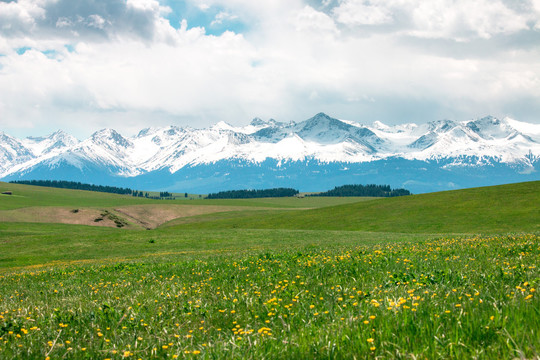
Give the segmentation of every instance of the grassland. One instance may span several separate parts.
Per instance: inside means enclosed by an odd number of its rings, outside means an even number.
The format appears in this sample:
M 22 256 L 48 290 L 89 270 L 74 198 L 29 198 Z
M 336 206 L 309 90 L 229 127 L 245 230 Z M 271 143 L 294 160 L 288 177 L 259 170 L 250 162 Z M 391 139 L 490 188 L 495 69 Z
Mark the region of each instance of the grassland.
M 156 359 L 197 358 L 302 359 L 306 358 L 347 359 L 539 358 L 540 354 L 540 301 L 536 292 L 540 283 L 539 182 L 390 199 L 264 199 L 219 201 L 193 200 L 159 201 L 105 194 L 0 184 L 0 190 L 13 190 L 15 195 L 0 197 L 0 213 L 41 208 L 110 211 L 145 208 L 141 216 L 150 216 L 162 207 L 207 208 L 206 213 L 178 212 L 185 215 L 147 231 L 135 223 L 123 228 L 52 223 L 22 222 L 28 218 L 0 222 L 0 358 L 13 359 Z
M 75 208 L 84 207 L 110 208 L 120 206 L 157 204 L 161 205 L 174 204 L 198 206 L 232 206 L 274 208 L 307 208 L 329 206 L 362 201 L 374 199 L 353 197 L 349 198 L 316 198 L 312 197 L 298 198 L 283 198 L 212 200 L 193 198 L 174 200 L 156 200 L 122 195 L 84 191 L 41 187 L 24 185 L 0 182 L 0 193 L 6 191 L 13 191 L 13 196 L 1 195 L 0 210 L 8 210 L 21 208 L 45 206 L 50 207 L 71 207 Z
M 276 228 L 287 229 L 298 229 L 343 230 L 412 233 L 502 233 L 512 231 L 540 231 L 540 182 L 524 183 L 462 190 L 383 199 L 295 212 L 272 212 L 262 216 L 246 213 L 238 215 L 225 214 L 221 216 L 215 214 L 188 219 L 181 219 L 173 223 L 184 229 L 233 228 L 270 229 Z

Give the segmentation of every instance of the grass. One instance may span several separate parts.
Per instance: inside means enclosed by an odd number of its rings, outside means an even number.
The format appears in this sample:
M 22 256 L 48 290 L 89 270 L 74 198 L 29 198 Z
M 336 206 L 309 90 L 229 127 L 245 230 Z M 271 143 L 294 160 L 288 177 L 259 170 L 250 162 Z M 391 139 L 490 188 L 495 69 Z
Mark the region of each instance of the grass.
M 80 190 L 63 189 L 33 186 L 0 182 L 0 192 L 12 191 L 14 195 L 0 195 L 0 210 L 9 210 L 30 207 L 49 206 L 76 207 L 91 207 L 108 208 L 141 204 L 148 205 L 154 204 L 163 205 L 193 205 L 203 206 L 207 205 L 255 207 L 294 208 L 307 208 L 328 206 L 368 200 L 372 200 L 374 198 L 317 198 L 313 197 L 297 198 L 238 199 L 216 200 L 199 199 L 187 200 L 183 199 L 177 200 L 157 200 L 121 195 Z
M 76 190 L 40 187 L 17 184 L 0 183 L 0 192 L 8 190 L 13 192 L 13 195 L 0 195 L 0 222 L 30 222 L 80 224 L 106 226 L 118 226 L 143 229 L 156 227 L 175 218 L 192 216 L 196 214 L 204 214 L 246 209 L 250 212 L 254 210 L 272 209 L 302 209 L 319 207 L 363 201 L 371 201 L 375 198 L 316 198 L 312 197 L 300 198 L 279 198 L 212 200 L 201 199 L 189 200 L 156 200 L 122 195 Z M 105 212 L 111 215 L 105 217 L 100 215 Z M 100 218 L 107 221 L 94 221 Z
M 143 204 L 153 200 L 122 195 L 76 190 L 61 189 L 6 183 L 0 182 L 0 192 L 8 190 L 13 191 L 13 195 L 9 196 L 5 195 L 0 198 L 0 210 L 9 210 L 28 207 L 50 206 L 79 207 L 109 207 L 121 205 Z
M 56 263 L 68 263 L 88 260 L 92 261 L 137 259 L 141 257 L 162 259 L 169 256 L 173 258 L 196 254 L 200 256 L 219 251 L 234 253 L 248 250 L 267 251 L 274 249 L 293 249 L 302 248 L 308 245 L 329 248 L 346 245 L 351 246 L 361 242 L 370 242 L 377 243 L 419 240 L 425 237 L 413 234 L 369 233 L 338 231 L 278 230 L 222 229 L 212 230 L 188 230 L 180 232 L 174 229 L 163 229 L 148 231 L 58 224 L 0 223 L 0 272 L 17 267 Z
M 239 214 L 205 215 L 189 219 L 182 219 L 172 223 L 179 229 L 241 228 L 262 229 L 306 229 L 339 230 L 414 233 L 501 233 L 515 231 L 540 231 L 540 181 L 533 182 L 417 195 L 403 197 L 389 198 L 303 211 L 291 212 L 275 211 L 262 216 L 245 212 Z
M 325 198 L 230 200 L 200 201 L 201 206 L 213 205 L 213 213 L 176 219 L 154 230 L 43 223 L 0 222 L 0 359 L 156 359 L 195 358 L 291 359 L 298 358 L 337 359 L 433 359 L 464 358 L 491 359 L 538 358 L 540 354 L 540 302 L 537 292 L 540 280 L 539 182 L 350 203 L 341 199 Z M 0 209 L 7 211 L 29 207 L 57 206 L 83 213 L 92 207 L 97 214 L 123 221 L 113 209 L 135 205 L 186 204 L 196 207 L 200 200 L 159 201 L 69 190 L 40 188 L 0 183 L 16 194 L 0 197 Z M 239 207 L 234 211 L 218 211 L 222 208 Z
M 533 358 L 539 355 L 540 302 L 536 290 L 540 280 L 538 235 L 520 235 L 500 237 L 443 238 L 426 241 L 359 242 L 354 245 L 325 248 L 319 245 L 273 251 L 249 250 L 230 255 L 219 248 L 209 252 L 207 256 L 187 255 L 175 260 L 151 262 L 144 259 L 108 263 L 68 264 L 11 272 L 0 276 L 0 357 L 13 359 L 56 358 L 120 359 L 129 357 L 151 359 L 196 358 L 275 358 L 421 358 L 436 359 L 459 358 Z

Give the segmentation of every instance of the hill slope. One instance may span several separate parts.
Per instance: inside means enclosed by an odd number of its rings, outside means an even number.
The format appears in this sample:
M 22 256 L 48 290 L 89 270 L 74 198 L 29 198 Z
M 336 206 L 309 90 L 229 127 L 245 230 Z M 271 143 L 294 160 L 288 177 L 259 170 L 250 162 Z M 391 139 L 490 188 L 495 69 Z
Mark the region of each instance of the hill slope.
M 13 196 L 0 195 L 0 210 L 5 210 L 41 206 L 48 206 L 110 207 L 142 204 L 147 205 L 174 205 L 229 206 L 288 208 L 313 208 L 369 200 L 374 198 L 362 197 L 337 198 L 333 197 L 317 198 L 308 197 L 299 199 L 294 197 L 284 198 L 225 199 L 210 200 L 206 199 L 195 199 L 157 200 L 114 194 L 90 191 L 55 188 L 0 182 L 0 192 L 11 191 Z
M 540 231 L 540 181 L 530 182 L 417 195 L 397 198 L 383 199 L 303 211 L 287 212 L 270 212 L 263 216 L 246 213 L 241 216 L 237 214 L 226 214 L 220 219 L 214 214 L 211 218 L 203 216 L 189 219 L 189 223 L 177 226 L 187 228 L 239 228 L 264 229 L 345 230 L 414 233 L 496 233 L 516 231 Z
M 53 215 L 49 221 L 42 213 L 53 213 L 55 209 L 61 212 L 60 216 L 66 218 L 70 210 L 89 208 L 112 211 L 129 222 L 134 218 L 144 222 L 146 217 L 156 216 L 163 217 L 163 221 L 157 222 L 155 226 L 172 219 L 165 227 L 172 228 L 209 229 L 230 229 L 234 228 L 257 229 L 345 230 L 408 233 L 496 233 L 518 231 L 540 231 L 540 181 L 417 195 L 399 198 L 379 199 L 348 203 L 356 199 L 334 198 L 222 200 L 158 201 L 119 195 L 73 190 L 47 188 L 13 184 L 0 183 L 0 191 L 11 190 L 15 195 L 0 197 L 0 210 L 4 222 L 17 221 L 79 223 L 66 220 L 56 221 Z M 43 217 L 40 221 L 32 220 L 36 215 Z M 304 209 L 286 209 L 295 207 Z
M 157 200 L 97 192 L 3 183 L 0 181 L 0 192 L 9 191 L 14 195 L 0 195 L 0 223 L 24 222 L 29 223 L 56 223 L 86 225 L 96 226 L 152 229 L 166 222 L 177 218 L 190 217 L 197 215 L 236 211 L 240 211 L 246 208 L 253 210 L 298 208 L 314 208 L 370 200 L 370 198 L 301 198 L 228 199 L 212 200 L 201 199 L 187 200 Z

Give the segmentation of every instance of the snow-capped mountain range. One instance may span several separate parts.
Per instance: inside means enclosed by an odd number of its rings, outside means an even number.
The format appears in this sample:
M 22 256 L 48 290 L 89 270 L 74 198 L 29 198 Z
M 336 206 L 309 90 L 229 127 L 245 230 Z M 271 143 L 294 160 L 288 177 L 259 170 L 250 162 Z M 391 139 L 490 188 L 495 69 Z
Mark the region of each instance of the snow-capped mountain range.
M 104 184 L 112 183 L 125 186 L 144 185 L 147 190 L 169 189 L 179 191 L 198 190 L 214 191 L 220 188 L 219 184 L 230 186 L 223 189 L 253 187 L 261 188 L 276 185 L 294 185 L 295 167 L 301 164 L 309 165 L 311 177 L 325 177 L 325 184 L 335 175 L 336 183 L 345 181 L 344 172 L 349 172 L 350 182 L 375 183 L 358 171 L 369 166 L 372 173 L 374 163 L 387 167 L 397 161 L 416 165 L 426 181 L 431 175 L 418 163 L 438 164 L 438 169 L 475 168 L 477 172 L 486 167 L 502 167 L 516 176 L 522 174 L 524 180 L 539 178 L 540 146 L 540 124 L 529 124 L 508 118 L 498 119 L 490 116 L 475 120 L 459 122 L 444 120 L 419 125 L 409 124 L 390 126 L 378 122 L 368 125 L 332 118 L 322 112 L 305 121 L 284 123 L 273 120 L 265 121 L 257 118 L 245 127 L 234 127 L 222 121 L 207 129 L 180 128 L 175 126 L 142 129 L 136 136 L 125 137 L 112 129 L 102 129 L 81 142 L 60 130 L 46 137 L 19 139 L 0 132 L 0 179 L 50 179 L 83 181 Z M 406 187 L 408 181 L 419 182 L 414 177 L 398 179 L 406 173 L 397 167 L 394 173 L 396 180 L 385 182 Z M 216 180 L 204 187 L 205 172 Z M 451 181 L 447 188 L 469 186 Z M 245 180 L 236 184 L 231 177 Z M 337 164 L 339 168 L 334 175 L 331 171 Z M 300 188 L 306 191 L 326 189 Z M 193 183 L 194 176 L 203 181 Z M 416 192 L 430 191 L 429 187 Z M 277 173 L 269 177 L 268 171 Z

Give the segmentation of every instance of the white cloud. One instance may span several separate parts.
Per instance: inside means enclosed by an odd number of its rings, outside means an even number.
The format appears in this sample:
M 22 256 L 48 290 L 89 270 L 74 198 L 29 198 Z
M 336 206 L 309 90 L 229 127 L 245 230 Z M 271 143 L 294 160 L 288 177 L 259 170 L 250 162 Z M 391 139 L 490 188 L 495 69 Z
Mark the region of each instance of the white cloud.
M 57 10 L 55 18 L 49 19 L 50 13 L 34 10 L 25 23 L 19 10 L 31 3 L 42 9 L 50 9 L 51 3 L 17 2 L 17 13 L 10 8 L 10 24 L 18 24 L 18 33 L 0 30 L 0 73 L 0 129 L 7 131 L 25 127 L 40 129 L 63 128 L 82 136 L 106 126 L 129 132 L 148 126 L 175 123 L 202 127 L 220 120 L 241 125 L 254 116 L 273 117 L 283 121 L 304 119 L 321 110 L 336 116 L 366 122 L 424 121 L 447 117 L 459 120 L 490 113 L 503 116 L 514 112 L 526 114 L 523 104 L 532 104 L 525 120 L 530 121 L 540 110 L 540 48 L 526 43 L 497 48 L 497 37 L 529 31 L 528 36 L 536 36 L 534 31 L 523 28 L 524 21 L 534 27 L 536 12 L 520 13 L 498 1 L 454 1 L 452 6 L 443 0 L 418 2 L 417 6 L 405 7 L 406 0 L 358 2 L 343 0 L 333 11 L 317 9 L 298 0 L 263 2 L 236 0 L 208 0 L 204 4 L 228 9 L 218 18 L 225 23 L 234 13 L 240 21 L 251 19 L 246 34 L 226 32 L 218 36 L 207 34 L 203 28 L 188 28 L 189 21 L 183 21 L 180 29 L 174 29 L 163 16 L 165 9 L 155 1 L 132 1 L 123 10 L 134 12 L 127 16 L 106 9 L 100 12 L 91 6 L 75 13 Z M 496 51 L 485 54 L 473 49 L 479 44 L 492 44 Z M 354 14 L 363 7 L 373 7 L 371 16 Z M 421 38 L 414 46 L 404 40 L 404 36 Z M 144 32 L 132 34 L 131 30 L 140 24 Z M 339 12 L 351 6 L 349 19 Z M 15 50 L 22 47 L 33 48 L 20 55 Z M 375 8 L 380 9 L 385 16 L 377 18 Z M 445 51 L 433 51 L 437 46 L 443 47 Z M 463 45 L 454 49 L 448 43 Z
M 464 0 L 455 2 L 448 0 L 438 0 L 434 1 L 423 2 L 413 9 L 412 16 L 415 27 L 412 31 L 413 34 L 424 37 L 437 37 L 463 39 L 470 37 L 490 38 L 495 35 L 514 33 L 528 28 L 527 24 L 528 18 L 527 14 L 518 14 L 504 5 L 501 1 L 485 0 L 468 1 Z
M 333 10 L 333 14 L 336 16 L 336 20 L 341 23 L 347 25 L 377 25 L 391 23 L 393 20 L 390 7 L 384 6 L 384 4 L 375 4 L 362 0 L 349 0 L 344 2 L 338 7 Z
M 160 10 L 160 5 L 158 1 L 156 0 L 127 0 L 126 3 L 128 7 L 131 7 L 139 10 L 155 12 Z
M 125 35 L 134 36 L 146 40 L 152 40 L 159 23 L 165 20 L 164 16 L 171 12 L 170 7 L 163 6 L 156 0 L 83 0 L 79 1 L 65 0 L 21 0 L 6 3 L 0 1 L 0 36 L 11 38 L 27 38 L 38 39 L 46 41 L 52 38 L 67 40 L 80 39 L 95 41 L 102 41 Z
M 332 33 L 337 34 L 339 32 L 333 19 L 325 13 L 316 10 L 309 6 L 305 6 L 302 10 L 298 12 L 295 20 L 296 26 L 297 31 L 311 31 L 327 33 Z
M 223 22 L 238 19 L 238 16 L 235 15 L 225 11 L 221 11 L 216 15 L 214 19 L 211 23 L 210 26 L 221 25 Z
M 0 2 L 0 33 L 15 34 L 28 32 L 35 26 L 36 20 L 44 17 L 45 12 L 42 6 L 44 5 L 45 1 L 22 1 L 18 2 Z
M 488 38 L 500 34 L 509 34 L 528 29 L 528 24 L 534 16 L 527 12 L 518 12 L 506 6 L 502 0 L 432 0 L 428 1 L 418 0 L 409 1 L 403 0 L 342 0 L 339 6 L 334 8 L 333 13 L 337 21 L 348 26 L 395 24 L 393 31 L 397 31 L 414 36 L 425 38 L 445 38 L 463 41 L 473 38 Z
M 66 17 L 59 17 L 56 23 L 56 27 L 58 28 L 62 28 L 74 26 L 71 20 Z
M 531 0 L 531 10 L 534 15 L 535 19 L 535 21 L 534 19 L 535 29 L 540 30 L 540 0 Z
M 102 17 L 96 14 L 95 14 L 88 16 L 88 20 L 87 22 L 88 26 L 97 28 L 98 29 L 104 29 L 106 22 Z

